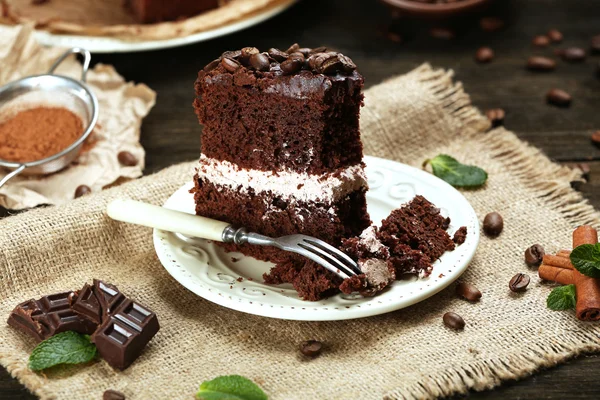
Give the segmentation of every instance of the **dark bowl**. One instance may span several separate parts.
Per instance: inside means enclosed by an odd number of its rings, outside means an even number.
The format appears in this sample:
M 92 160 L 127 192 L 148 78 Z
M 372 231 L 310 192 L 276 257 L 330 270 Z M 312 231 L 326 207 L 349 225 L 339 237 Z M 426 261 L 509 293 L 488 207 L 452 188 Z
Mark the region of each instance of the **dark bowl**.
M 380 0 L 384 3 L 388 5 L 391 9 L 399 12 L 403 15 L 409 15 L 418 17 L 433 18 L 444 18 L 458 15 L 477 10 L 491 2 L 491 0 L 461 0 L 449 3 L 427 3 L 409 0 Z

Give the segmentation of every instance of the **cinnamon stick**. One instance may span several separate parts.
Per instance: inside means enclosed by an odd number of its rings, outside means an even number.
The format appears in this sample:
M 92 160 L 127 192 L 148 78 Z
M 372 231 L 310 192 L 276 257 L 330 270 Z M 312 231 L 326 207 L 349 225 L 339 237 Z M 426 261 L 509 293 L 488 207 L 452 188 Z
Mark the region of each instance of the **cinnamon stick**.
M 577 299 L 576 308 L 576 314 L 578 319 L 585 321 L 596 321 L 600 319 L 600 280 L 583 275 L 578 270 L 573 270 L 574 283 L 576 287 L 576 295 Z M 598 233 L 593 227 L 585 225 L 577 228 L 573 233 L 573 249 L 583 244 L 594 244 L 598 243 Z
M 574 283 L 573 269 L 563 268 L 547 264 L 541 264 L 538 270 L 539 277 L 544 280 L 551 281 L 566 285 Z
M 572 264 L 571 263 L 569 258 L 563 257 L 556 255 L 550 255 L 548 254 L 543 256 L 543 264 L 549 265 L 555 267 L 566 269 L 570 269 L 573 270 L 574 268 Z
M 570 256 L 571 251 L 562 249 L 564 250 L 560 250 L 556 255 L 560 257 L 564 257 L 569 258 Z

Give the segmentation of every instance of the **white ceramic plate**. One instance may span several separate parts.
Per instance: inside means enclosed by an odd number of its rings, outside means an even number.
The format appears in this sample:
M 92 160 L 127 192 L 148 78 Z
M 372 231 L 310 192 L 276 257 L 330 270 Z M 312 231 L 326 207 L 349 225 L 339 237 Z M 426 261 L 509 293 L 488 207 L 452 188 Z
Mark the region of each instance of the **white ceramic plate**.
M 340 294 L 321 301 L 313 302 L 301 300 L 291 285 L 268 285 L 263 283 L 262 274 L 269 271 L 272 264 L 255 260 L 240 253 L 228 253 L 211 242 L 199 239 L 182 240 L 178 235 L 158 230 L 154 230 L 154 242 L 158 257 L 168 272 L 181 284 L 199 296 L 228 308 L 257 315 L 290 320 L 337 320 L 359 318 L 390 312 L 415 304 L 437 293 L 454 281 L 465 271 L 475 252 L 479 241 L 479 224 L 474 210 L 461 193 L 443 181 L 424 171 L 392 161 L 371 157 L 365 157 L 367 175 L 370 187 L 367 193 L 368 210 L 372 220 L 378 224 L 392 211 L 418 194 L 422 195 L 441 209 L 442 214 L 451 217 L 450 234 L 463 225 L 468 227 L 467 241 L 451 252 L 445 253 L 434 265 L 433 272 L 427 279 L 395 281 L 388 289 L 374 297 L 365 298 L 357 294 L 348 295 Z M 193 183 L 189 183 L 173 194 L 166 202 L 165 207 L 194 214 L 193 196 L 188 192 Z
M 211 30 L 190 35 L 185 37 L 162 40 L 154 40 L 135 42 L 110 37 L 75 35 L 57 34 L 39 30 L 35 32 L 36 39 L 43 45 L 63 47 L 82 47 L 94 53 L 105 53 L 132 52 L 171 48 L 208 40 L 242 30 L 262 22 L 282 12 L 294 4 L 298 0 L 291 0 L 263 11 L 248 18 Z

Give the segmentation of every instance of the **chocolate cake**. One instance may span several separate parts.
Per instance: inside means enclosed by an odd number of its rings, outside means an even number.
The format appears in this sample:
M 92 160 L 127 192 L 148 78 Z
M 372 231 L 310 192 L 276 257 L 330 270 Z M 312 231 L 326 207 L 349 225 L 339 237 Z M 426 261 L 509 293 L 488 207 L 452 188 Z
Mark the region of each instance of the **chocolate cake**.
M 194 196 L 197 214 L 225 221 L 273 237 L 299 233 L 311 235 L 339 247 L 342 238 L 357 235 L 370 224 L 365 197 L 367 187 L 359 129 L 359 110 L 362 104 L 363 79 L 350 59 L 339 53 L 318 49 L 307 49 L 294 45 L 286 51 L 271 49 L 266 53 L 254 48 L 226 52 L 199 72 L 195 86 L 197 97 L 193 105 L 203 128 L 200 163 L 195 178 Z M 322 293 L 337 289 L 336 277 L 321 267 L 307 263 L 304 258 L 269 247 L 225 245 L 231 250 L 237 250 L 259 259 L 278 263 L 270 275 L 265 276 L 266 281 L 272 283 L 291 282 L 305 298 L 316 299 Z
M 137 21 L 144 23 L 149 23 L 173 20 L 193 16 L 211 9 L 217 8 L 224 0 L 130 0 L 125 0 L 125 6 L 133 14 Z

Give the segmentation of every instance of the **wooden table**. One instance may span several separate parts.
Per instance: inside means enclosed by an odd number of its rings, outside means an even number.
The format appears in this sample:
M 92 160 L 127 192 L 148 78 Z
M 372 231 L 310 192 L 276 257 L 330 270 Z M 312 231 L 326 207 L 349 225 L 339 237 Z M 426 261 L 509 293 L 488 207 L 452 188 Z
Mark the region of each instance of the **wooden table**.
M 481 32 L 476 15 L 445 24 L 457 27 L 457 38 L 449 41 L 429 37 L 428 29 L 441 23 L 404 20 L 393 22 L 394 29 L 404 36 L 404 43 L 396 43 L 382 34 L 390 24 L 389 12 L 375 0 L 304 0 L 281 15 L 257 27 L 205 43 L 164 51 L 118 55 L 95 55 L 94 61 L 113 64 L 126 79 L 145 83 L 158 92 L 157 104 L 142 125 L 142 143 L 147 152 L 145 173 L 152 173 L 175 163 L 198 158 L 200 129 L 191 107 L 193 96 L 193 84 L 197 71 L 225 50 L 253 46 L 263 49 L 274 47 L 284 49 L 294 42 L 313 47 L 325 45 L 351 56 L 365 77 L 368 86 L 394 75 L 404 73 L 426 61 L 435 66 L 454 69 L 458 80 L 462 81 L 474 104 L 482 109 L 500 107 L 506 110 L 505 126 L 561 163 L 586 162 L 591 166 L 590 181 L 579 188 L 591 202 L 600 209 L 600 150 L 590 142 L 590 133 L 600 129 L 600 78 L 594 75 L 600 56 L 590 57 L 583 63 L 571 64 L 560 62 L 556 71 L 549 73 L 532 73 L 524 69 L 525 60 L 532 54 L 553 54 L 554 48 L 568 46 L 588 47 L 591 36 L 600 34 L 600 0 L 501 0 L 485 14 L 502 16 L 508 22 L 505 30 L 493 33 Z M 531 399 L 600 398 L 600 384 L 596 374 L 600 366 L 600 358 L 591 356 L 577 359 L 562 366 L 546 370 L 518 382 L 510 382 L 491 392 L 472 393 L 470 397 L 499 399 L 514 398 Z M 0 367 L 0 399 L 30 399 L 34 398 Z M 562 30 L 565 38 L 562 45 L 540 50 L 532 48 L 531 40 L 535 35 L 544 33 L 551 28 Z M 544 94 L 553 87 L 562 88 L 573 95 L 573 105 L 567 110 L 545 105 Z M 491 64 L 481 65 L 473 62 L 475 51 L 482 45 L 491 46 L 497 55 Z

